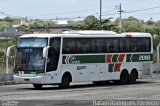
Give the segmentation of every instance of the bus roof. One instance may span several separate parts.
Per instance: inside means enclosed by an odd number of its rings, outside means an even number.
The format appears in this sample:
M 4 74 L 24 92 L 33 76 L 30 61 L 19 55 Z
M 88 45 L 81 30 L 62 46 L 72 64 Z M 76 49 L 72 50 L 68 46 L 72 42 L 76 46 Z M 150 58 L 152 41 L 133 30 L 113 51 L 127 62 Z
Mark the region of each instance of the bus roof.
M 147 33 L 137 33 L 139 32 L 126 33 L 118 34 L 112 31 L 93 31 L 89 30 L 91 31 L 66 31 L 62 33 L 58 34 L 28 34 L 20 36 L 20 38 L 46 38 L 59 37 L 63 37 L 67 38 L 66 37 L 70 38 L 75 37 L 151 37 L 151 34 Z
M 150 33 L 137 32 L 128 32 L 120 34 L 123 35 L 127 37 L 152 37 Z
M 65 34 L 74 34 L 87 35 L 112 35 L 117 33 L 113 31 L 111 31 L 97 30 L 73 30 L 71 31 L 66 31 L 62 33 Z

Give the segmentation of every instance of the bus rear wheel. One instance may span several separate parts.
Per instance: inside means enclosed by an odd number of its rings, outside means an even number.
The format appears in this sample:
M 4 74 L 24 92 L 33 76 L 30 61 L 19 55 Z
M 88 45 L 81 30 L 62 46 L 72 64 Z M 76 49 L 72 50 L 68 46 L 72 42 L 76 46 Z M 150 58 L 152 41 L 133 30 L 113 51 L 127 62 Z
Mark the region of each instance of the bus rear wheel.
M 43 85 L 41 84 L 33 84 L 34 88 L 37 89 L 41 89 Z
M 137 72 L 133 70 L 129 76 L 129 81 L 127 81 L 131 84 L 135 83 L 137 78 Z
M 69 74 L 65 74 L 62 78 L 62 81 L 60 85 L 58 86 L 61 88 L 68 88 L 70 84 L 71 80 L 71 78 Z

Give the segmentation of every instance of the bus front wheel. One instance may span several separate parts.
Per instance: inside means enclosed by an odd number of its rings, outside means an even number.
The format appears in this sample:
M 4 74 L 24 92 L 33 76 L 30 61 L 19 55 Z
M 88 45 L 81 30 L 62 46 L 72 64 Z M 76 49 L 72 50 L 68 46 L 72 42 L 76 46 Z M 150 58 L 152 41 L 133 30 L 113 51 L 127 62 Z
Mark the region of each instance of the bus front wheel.
M 61 88 L 68 88 L 70 84 L 71 80 L 71 78 L 69 74 L 64 74 L 62 78 L 62 81 L 60 85 L 58 86 Z
M 33 84 L 34 88 L 37 89 L 41 89 L 43 85 L 41 84 Z

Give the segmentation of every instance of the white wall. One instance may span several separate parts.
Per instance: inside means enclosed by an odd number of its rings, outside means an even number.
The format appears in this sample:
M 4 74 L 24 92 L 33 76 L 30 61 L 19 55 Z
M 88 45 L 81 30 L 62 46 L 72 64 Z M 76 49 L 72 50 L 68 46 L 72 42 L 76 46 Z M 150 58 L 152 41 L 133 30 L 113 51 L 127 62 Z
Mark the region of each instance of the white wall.
M 57 20 L 56 24 L 60 24 L 58 25 L 64 24 L 62 25 L 66 24 L 64 25 L 68 24 L 68 21 L 67 20 Z

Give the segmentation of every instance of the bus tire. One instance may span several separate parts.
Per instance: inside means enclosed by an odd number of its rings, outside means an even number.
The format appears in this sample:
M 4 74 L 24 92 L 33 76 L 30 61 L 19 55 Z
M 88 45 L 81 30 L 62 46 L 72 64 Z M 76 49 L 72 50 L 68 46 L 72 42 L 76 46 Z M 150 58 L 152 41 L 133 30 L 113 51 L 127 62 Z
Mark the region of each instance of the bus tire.
M 58 86 L 61 88 L 68 88 L 70 84 L 71 80 L 71 78 L 70 74 L 64 74 L 62 78 L 61 84 Z
M 127 70 L 123 70 L 121 73 L 119 82 L 121 83 L 119 84 L 125 85 L 123 84 L 127 84 L 129 78 L 128 73 L 128 71 Z
M 34 88 L 37 89 L 41 89 L 43 85 L 41 84 L 33 84 Z
M 138 78 L 138 74 L 137 70 L 132 70 L 129 76 L 129 78 L 128 82 L 131 84 L 135 83 L 137 78 Z
M 92 83 L 95 85 L 103 85 L 103 81 L 93 81 Z

